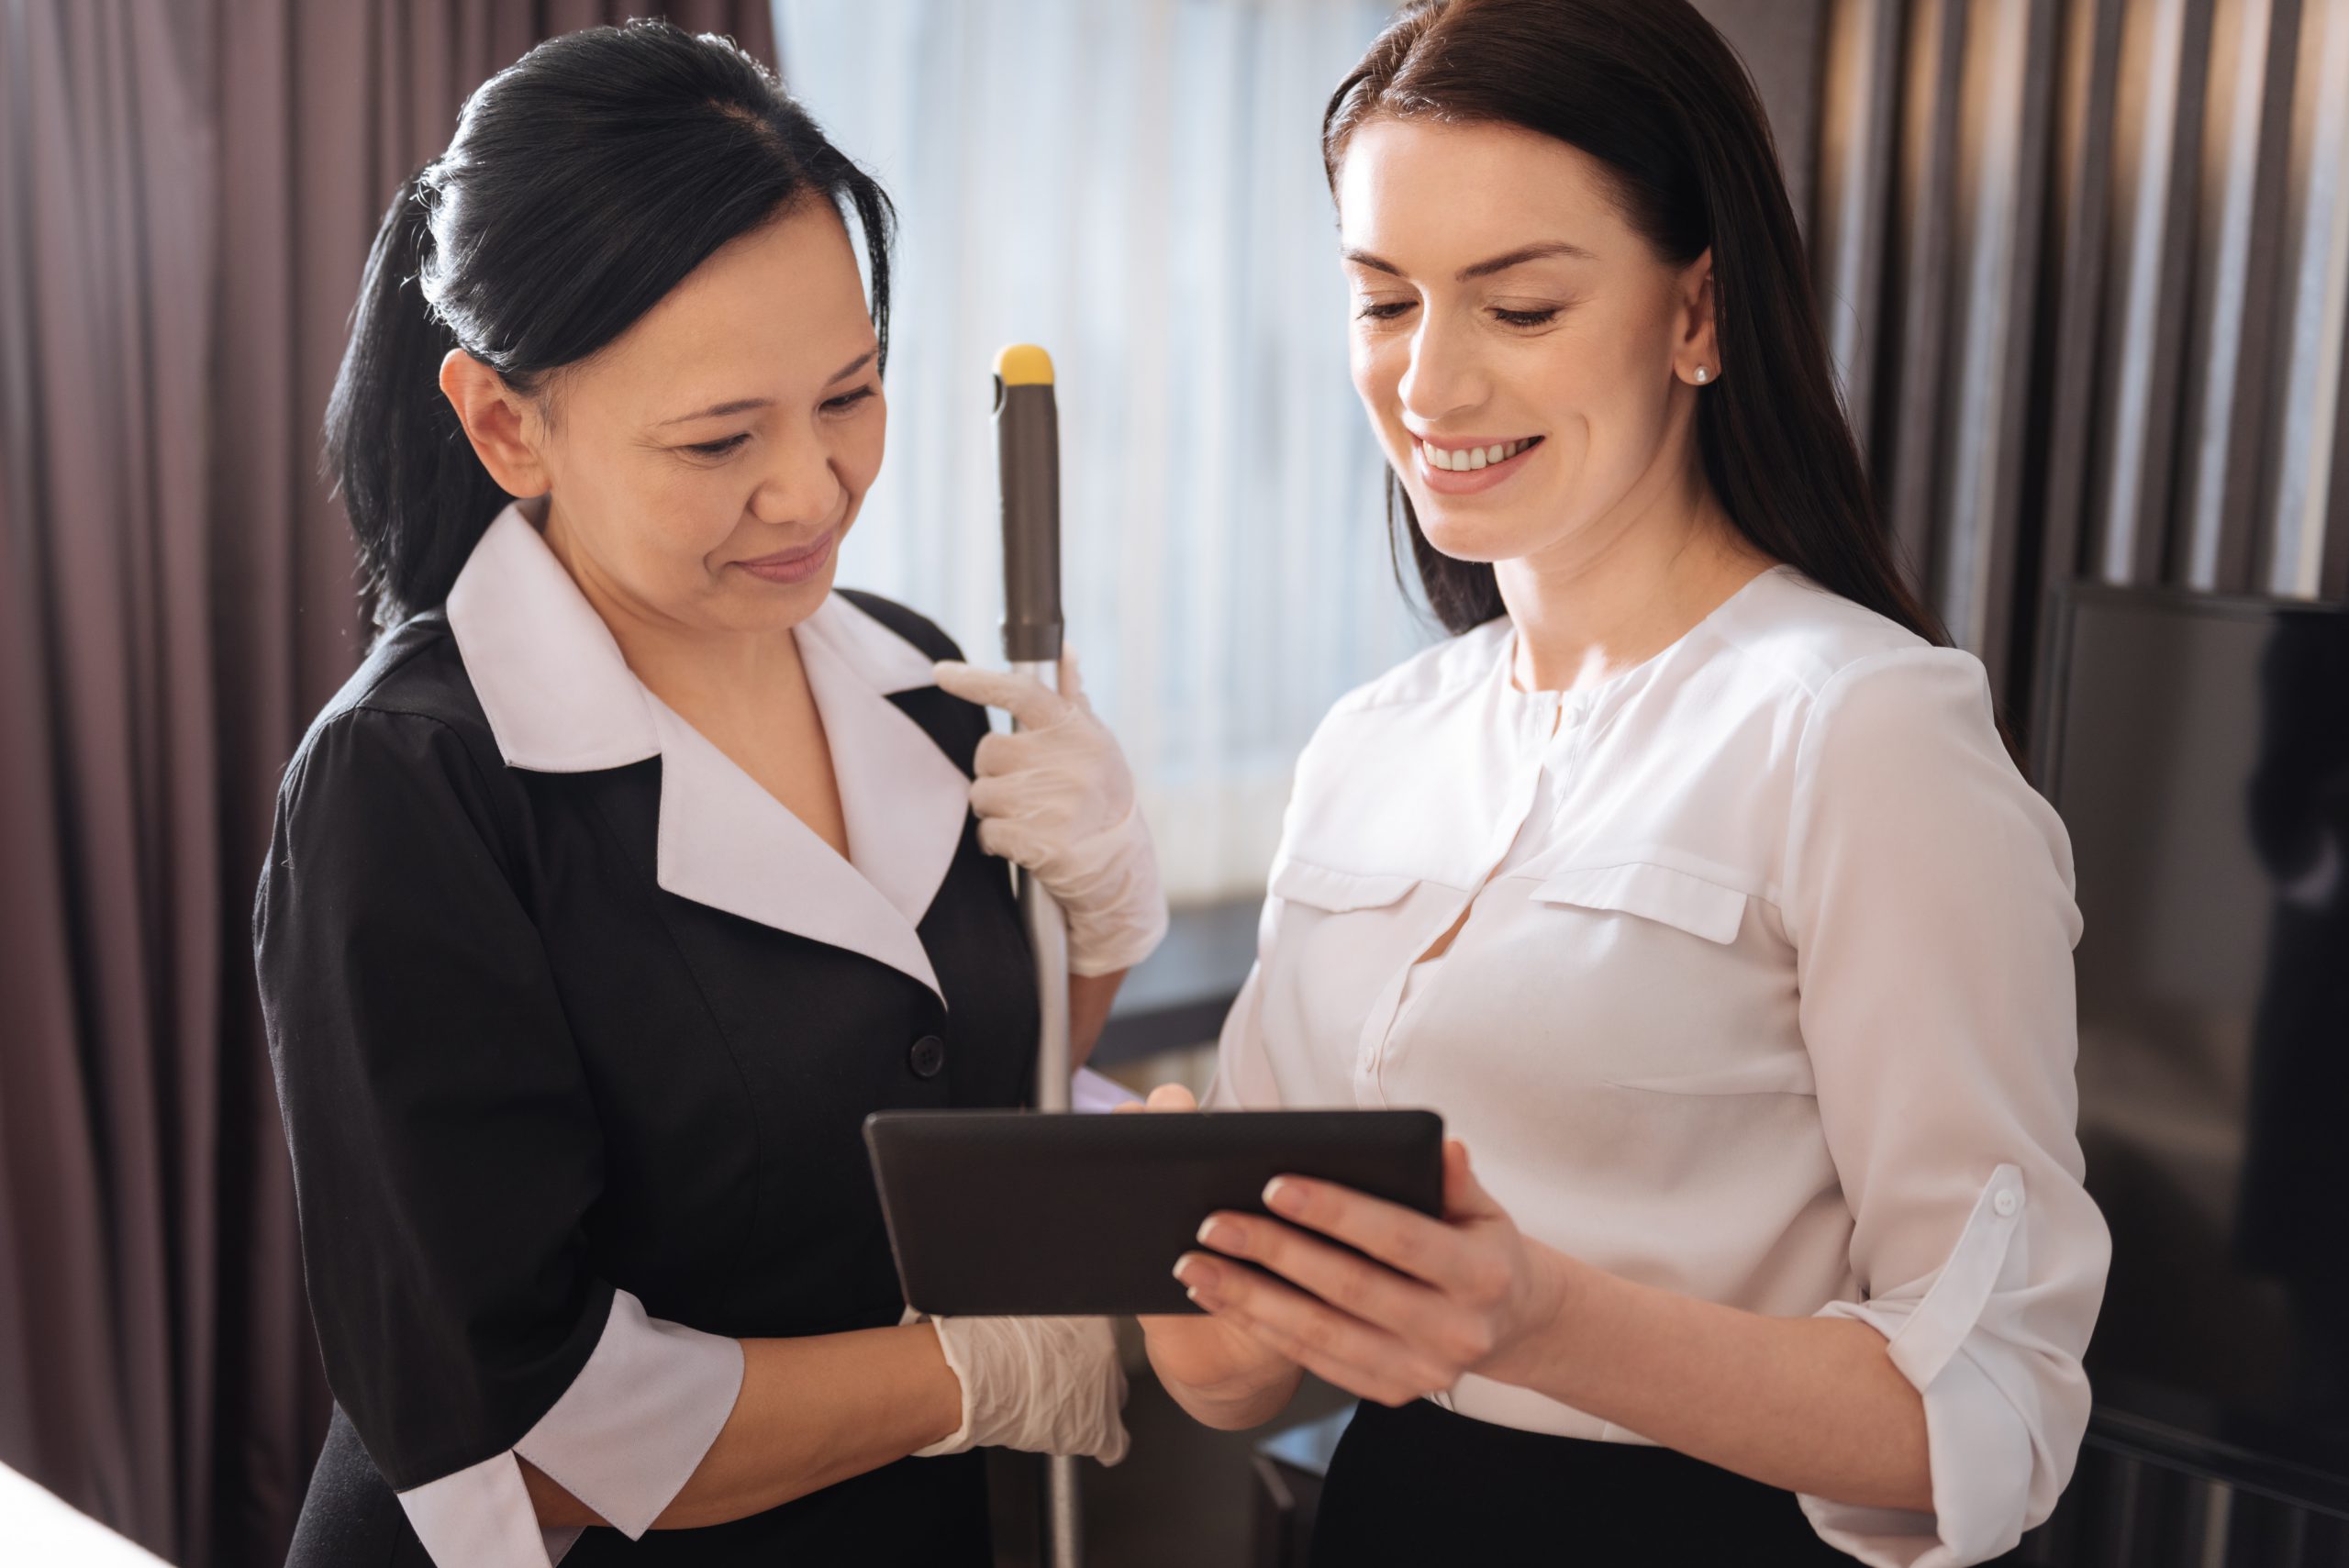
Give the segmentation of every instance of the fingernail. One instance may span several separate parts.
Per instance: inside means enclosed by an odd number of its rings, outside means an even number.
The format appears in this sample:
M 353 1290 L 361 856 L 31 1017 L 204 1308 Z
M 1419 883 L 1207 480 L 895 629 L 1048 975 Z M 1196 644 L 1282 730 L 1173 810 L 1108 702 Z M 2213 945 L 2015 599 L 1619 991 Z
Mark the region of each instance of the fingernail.
M 1300 1192 L 1296 1184 L 1285 1177 L 1275 1177 L 1264 1189 L 1263 1197 L 1267 1207 L 1282 1212 L 1289 1212 L 1297 1206 Z
M 1212 1217 L 1201 1223 L 1196 1238 L 1203 1244 L 1227 1251 L 1238 1251 L 1241 1239 L 1241 1232 L 1239 1227 Z
M 1194 1294 L 1201 1290 L 1211 1290 L 1217 1282 L 1218 1273 L 1213 1264 L 1195 1254 L 1185 1254 L 1174 1266 L 1174 1276 Z

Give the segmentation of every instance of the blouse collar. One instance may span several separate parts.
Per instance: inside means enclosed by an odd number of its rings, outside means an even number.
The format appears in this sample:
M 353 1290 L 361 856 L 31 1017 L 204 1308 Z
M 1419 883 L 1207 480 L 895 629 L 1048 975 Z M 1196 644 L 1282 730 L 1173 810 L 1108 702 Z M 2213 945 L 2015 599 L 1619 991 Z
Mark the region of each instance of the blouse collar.
M 1664 648 L 1591 685 L 1571 691 L 1522 688 L 1516 680 L 1518 633 L 1505 616 L 1498 622 L 1497 652 L 1486 677 L 1497 691 L 1499 708 L 1515 718 L 1520 732 L 1542 745 L 1579 726 L 1596 721 L 1683 662 L 1687 651 L 1706 651 L 1709 639 L 1731 628 L 1753 601 L 1769 591 L 1761 585 L 1772 578 L 1798 576 L 1796 567 L 1777 562 L 1751 577 Z
M 660 757 L 662 762 L 656 880 L 666 892 L 879 961 L 943 994 L 916 929 L 949 870 L 967 825 L 969 777 L 890 697 L 935 684 L 931 659 L 836 594 L 794 631 L 832 756 L 852 851 L 847 861 L 636 678 L 611 633 L 518 503 L 501 511 L 469 558 L 447 600 L 448 623 L 507 765 L 543 773 L 604 771 Z

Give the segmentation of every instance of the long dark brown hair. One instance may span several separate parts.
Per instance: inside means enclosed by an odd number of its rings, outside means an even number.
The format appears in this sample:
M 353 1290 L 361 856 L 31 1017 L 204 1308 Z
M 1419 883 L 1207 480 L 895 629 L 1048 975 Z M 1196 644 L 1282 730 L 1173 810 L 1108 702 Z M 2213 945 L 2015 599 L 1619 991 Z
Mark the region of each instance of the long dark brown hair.
M 1707 478 L 1739 530 L 1762 551 L 1939 645 L 1949 638 L 1898 573 L 1828 362 L 1799 236 L 1760 100 L 1738 55 L 1687 0 L 1421 0 L 1400 12 L 1330 98 L 1321 145 L 1333 196 L 1348 139 L 1375 117 L 1513 125 L 1569 143 L 1606 165 L 1625 218 L 1665 260 L 1685 266 L 1711 247 L 1716 328 L 1724 373 L 1698 398 L 1697 441 Z M 1504 613 L 1492 565 L 1447 558 L 1430 544 L 1392 468 L 1386 477 L 1390 522 L 1409 545 L 1430 606 L 1449 631 L 1462 632 Z

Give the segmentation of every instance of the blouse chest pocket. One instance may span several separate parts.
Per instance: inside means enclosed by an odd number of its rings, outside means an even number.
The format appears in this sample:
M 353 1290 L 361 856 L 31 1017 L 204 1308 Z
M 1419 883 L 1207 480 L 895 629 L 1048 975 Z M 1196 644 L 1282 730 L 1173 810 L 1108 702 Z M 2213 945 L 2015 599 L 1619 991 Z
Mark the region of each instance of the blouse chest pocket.
M 1329 913 L 1342 913 L 1391 906 L 1404 898 L 1422 880 L 1408 873 L 1342 872 L 1288 857 L 1275 865 L 1268 880 L 1268 890 L 1274 896 Z
M 1537 906 L 1625 915 L 1698 939 L 1694 943 L 1663 932 L 1639 947 L 1644 962 L 1625 951 L 1604 971 L 1609 995 L 1628 984 L 1623 1016 L 1611 1020 L 1603 1046 L 1609 1065 L 1597 1075 L 1613 1088 L 1693 1096 L 1816 1094 L 1811 1066 L 1795 1024 L 1793 987 L 1766 949 L 1734 948 L 1749 906 L 1767 903 L 1731 882 L 1733 872 L 1708 866 L 1711 875 L 1652 859 L 1609 861 L 1550 871 L 1527 896 Z
M 1618 863 L 1583 866 L 1552 873 L 1528 895 L 1536 903 L 1624 913 L 1668 925 L 1718 945 L 1733 942 L 1744 916 L 1749 895 L 1735 887 L 1664 863 L 1629 860 Z
M 1364 1006 L 1408 959 L 1413 919 L 1407 906 L 1424 879 L 1404 872 L 1348 872 L 1286 856 L 1275 863 L 1268 879 L 1276 959 L 1263 971 L 1266 1006 L 1279 1018 L 1282 1034 L 1319 1043 L 1331 1062 L 1350 1061 L 1362 1027 Z

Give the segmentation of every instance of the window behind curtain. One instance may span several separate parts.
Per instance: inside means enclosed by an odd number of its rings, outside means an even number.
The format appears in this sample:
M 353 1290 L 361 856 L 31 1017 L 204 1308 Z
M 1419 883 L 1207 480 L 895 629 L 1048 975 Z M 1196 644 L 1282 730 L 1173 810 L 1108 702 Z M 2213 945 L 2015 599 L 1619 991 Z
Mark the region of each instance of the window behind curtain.
M 1332 699 L 1422 646 L 1431 633 L 1397 592 L 1384 536 L 1381 456 L 1346 377 L 1346 296 L 1317 142 L 1323 104 L 1389 13 L 1382 0 L 776 0 L 778 48 L 787 83 L 841 143 L 880 176 L 902 213 L 892 350 L 890 454 L 842 560 L 842 581 L 898 596 L 946 625 L 974 660 L 999 662 L 1000 584 L 989 373 L 1001 345 L 1035 340 L 1054 356 L 1061 404 L 1065 608 L 1091 695 L 1133 761 L 1172 896 L 1183 902 L 1256 894 L 1274 847 L 1293 759 Z

